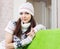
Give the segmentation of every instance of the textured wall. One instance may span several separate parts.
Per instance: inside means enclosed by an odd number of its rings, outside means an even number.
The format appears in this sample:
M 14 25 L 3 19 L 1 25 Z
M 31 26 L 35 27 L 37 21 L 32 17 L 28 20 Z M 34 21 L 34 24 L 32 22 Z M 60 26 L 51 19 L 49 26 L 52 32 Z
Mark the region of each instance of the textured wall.
M 12 18 L 13 14 L 13 0 L 0 0 L 0 41 L 4 39 L 4 36 L 6 32 L 4 30 L 9 20 Z
M 60 28 L 60 0 L 58 0 L 58 28 Z

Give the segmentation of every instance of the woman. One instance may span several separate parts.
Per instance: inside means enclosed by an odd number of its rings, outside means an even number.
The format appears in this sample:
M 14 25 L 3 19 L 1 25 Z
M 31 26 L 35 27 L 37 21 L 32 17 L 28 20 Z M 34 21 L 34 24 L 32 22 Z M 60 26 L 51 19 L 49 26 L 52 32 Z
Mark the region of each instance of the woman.
M 36 32 L 41 29 L 46 29 L 44 26 L 39 24 L 40 25 L 36 25 L 36 23 L 33 17 L 34 17 L 34 9 L 32 4 L 28 2 L 27 2 L 23 4 L 22 4 L 19 9 L 19 14 L 20 16 L 18 20 L 17 21 L 13 21 L 11 20 L 8 24 L 5 30 L 7 33 L 6 34 L 5 41 L 2 41 L 0 44 L 0 48 L 3 49 L 17 49 L 19 47 L 23 47 L 30 43 L 31 43 L 32 40 L 35 36 L 35 32 Z

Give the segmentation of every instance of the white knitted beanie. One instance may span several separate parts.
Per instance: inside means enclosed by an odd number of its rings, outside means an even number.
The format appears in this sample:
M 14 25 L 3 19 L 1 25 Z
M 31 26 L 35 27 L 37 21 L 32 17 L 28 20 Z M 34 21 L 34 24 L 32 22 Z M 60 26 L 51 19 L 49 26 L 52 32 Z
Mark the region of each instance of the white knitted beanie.
M 33 17 L 34 15 L 34 9 L 33 5 L 29 2 L 25 2 L 27 3 L 22 4 L 19 9 L 19 13 L 22 12 L 27 12 L 31 14 Z

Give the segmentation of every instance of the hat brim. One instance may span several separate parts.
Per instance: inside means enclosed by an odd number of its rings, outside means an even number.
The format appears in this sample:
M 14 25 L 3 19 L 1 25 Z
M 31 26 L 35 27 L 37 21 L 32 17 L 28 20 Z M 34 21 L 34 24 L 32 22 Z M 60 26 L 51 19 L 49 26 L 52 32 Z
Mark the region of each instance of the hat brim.
M 21 9 L 20 8 L 19 13 L 23 12 L 27 12 L 33 16 L 34 16 L 34 12 L 33 12 L 29 10 L 24 9 Z

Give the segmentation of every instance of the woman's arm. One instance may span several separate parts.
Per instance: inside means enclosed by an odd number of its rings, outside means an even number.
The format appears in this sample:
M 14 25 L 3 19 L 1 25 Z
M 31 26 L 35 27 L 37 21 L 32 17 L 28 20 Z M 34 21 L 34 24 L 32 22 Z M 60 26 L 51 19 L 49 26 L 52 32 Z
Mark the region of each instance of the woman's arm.
M 33 38 L 34 38 L 35 34 L 35 32 L 33 28 L 31 28 L 31 31 L 27 34 L 27 38 L 21 41 L 21 45 L 23 45 L 23 46 L 28 44 L 31 43 Z
M 46 27 L 44 25 L 40 24 L 39 24 L 35 26 L 34 29 L 35 33 L 40 30 L 46 30 Z
M 6 43 L 6 49 L 13 49 L 14 47 L 12 42 L 13 34 L 9 33 L 6 33 L 5 38 L 5 43 L 6 41 L 5 45 Z

